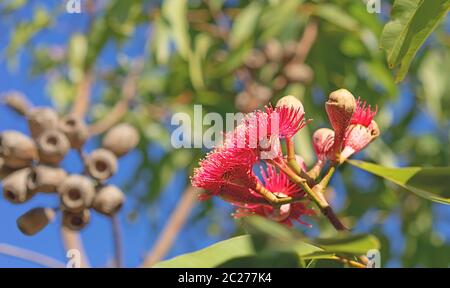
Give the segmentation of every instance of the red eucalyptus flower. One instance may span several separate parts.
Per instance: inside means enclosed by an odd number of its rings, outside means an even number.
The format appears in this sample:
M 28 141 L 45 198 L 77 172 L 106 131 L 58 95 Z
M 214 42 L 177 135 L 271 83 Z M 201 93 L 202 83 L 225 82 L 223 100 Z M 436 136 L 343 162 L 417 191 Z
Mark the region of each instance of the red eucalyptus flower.
M 379 107 L 375 107 L 375 110 L 372 110 L 370 105 L 368 105 L 364 102 L 358 99 L 356 109 L 350 122 L 350 124 L 346 129 L 340 161 L 342 162 L 353 154 L 363 149 L 371 142 L 378 137 L 380 133 L 377 123 L 373 119 L 377 112 L 378 108 Z

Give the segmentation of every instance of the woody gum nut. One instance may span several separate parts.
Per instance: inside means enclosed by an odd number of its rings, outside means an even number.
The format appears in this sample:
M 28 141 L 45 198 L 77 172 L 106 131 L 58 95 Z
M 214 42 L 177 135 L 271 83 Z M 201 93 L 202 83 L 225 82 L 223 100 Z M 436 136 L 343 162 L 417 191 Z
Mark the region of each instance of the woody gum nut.
M 100 213 L 108 216 L 112 216 L 118 212 L 121 208 L 125 200 L 125 196 L 123 192 L 117 187 L 112 185 L 108 185 L 99 189 L 94 199 L 93 207 L 96 211 Z
M 89 156 L 86 162 L 86 166 L 88 174 L 94 178 L 101 181 L 108 179 L 116 173 L 118 167 L 117 158 L 111 151 L 104 149 L 97 149 L 92 152 Z
M 31 170 L 30 168 L 25 168 L 14 172 L 8 176 L 3 180 L 3 194 L 5 199 L 12 203 L 18 204 L 23 203 L 30 199 L 35 193 L 29 190 L 27 186 L 27 180 L 30 174 Z
M 291 107 L 297 110 L 299 110 L 300 114 L 304 112 L 304 108 L 302 103 L 299 99 L 294 96 L 290 95 L 288 95 L 279 99 L 276 105 L 276 107 L 283 107 L 283 106 L 287 107 Z
M 58 191 L 56 190 L 67 177 L 67 174 L 65 170 L 61 168 L 43 165 L 38 166 L 33 168 L 27 180 L 27 188 L 35 192 L 53 193 Z
M 314 77 L 314 73 L 310 66 L 307 65 L 303 63 L 294 63 L 296 62 L 286 65 L 283 71 L 287 79 L 291 82 L 299 82 L 303 83 L 308 84 L 312 81 Z
M 75 231 L 79 231 L 85 227 L 90 221 L 90 214 L 89 210 L 86 209 L 79 212 L 77 212 L 63 211 L 63 217 L 62 215 L 63 221 L 62 219 L 63 226 L 71 230 Z
M 21 115 L 25 115 L 29 109 L 30 105 L 31 106 L 27 99 L 25 95 L 20 92 L 16 91 L 12 91 L 5 93 L 3 97 L 3 102 L 9 107 Z
M 118 157 L 120 157 L 132 150 L 138 145 L 140 138 L 138 131 L 132 126 L 128 124 L 124 123 L 115 126 L 108 131 L 103 139 L 102 143 L 102 147 L 109 150 L 114 153 Z
M 15 171 L 17 170 L 10 168 L 5 165 L 5 161 L 1 156 L 0 159 L 0 180 L 2 180 L 9 175 Z
M 4 160 L 4 165 L 10 168 L 17 169 L 23 168 L 31 165 L 33 161 L 37 159 L 37 151 L 36 146 L 33 140 L 27 136 L 19 132 L 15 131 L 8 130 L 0 133 L 0 154 Z
M 82 211 L 82 210 L 91 206 L 95 195 L 95 188 L 92 180 L 87 177 L 80 175 L 71 175 L 66 178 L 57 189 L 60 196 L 62 205 L 67 211 L 76 212 Z
M 57 127 L 59 119 L 58 115 L 56 111 L 50 108 L 44 108 L 38 107 L 40 108 L 32 108 L 27 114 L 28 123 L 31 134 L 34 139 L 35 139 L 46 130 L 58 128 Z
M 66 136 L 61 132 L 57 130 L 47 130 L 38 137 L 37 142 L 38 149 L 39 155 L 39 159 L 41 163 L 53 165 L 57 165 L 63 160 L 65 156 L 68 152 L 70 148 L 70 144 Z
M 20 231 L 24 234 L 30 236 L 34 235 L 39 232 L 47 226 L 55 217 L 55 213 L 53 209 L 47 208 L 35 208 L 30 210 L 21 216 L 17 220 L 17 225 Z
M 264 52 L 267 57 L 268 60 L 276 62 L 280 61 L 283 56 L 283 49 L 281 43 L 277 40 L 272 40 L 268 41 L 264 48 Z
M 72 148 L 77 149 L 81 148 L 87 140 L 89 132 L 88 133 L 88 128 L 83 119 L 74 115 L 69 115 L 60 120 L 59 129 L 66 135 L 69 140 L 70 144 Z

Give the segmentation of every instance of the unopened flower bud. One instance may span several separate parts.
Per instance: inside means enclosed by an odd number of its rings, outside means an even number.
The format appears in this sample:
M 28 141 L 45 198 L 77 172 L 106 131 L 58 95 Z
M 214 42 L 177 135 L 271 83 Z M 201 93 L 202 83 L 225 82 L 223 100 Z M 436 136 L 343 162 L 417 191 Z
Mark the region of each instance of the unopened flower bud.
M 57 192 L 57 189 L 62 182 L 67 178 L 67 172 L 62 168 L 43 165 L 39 165 L 33 168 L 28 178 L 27 183 L 28 188 L 33 191 L 36 192 L 52 193 Z
M 34 235 L 39 232 L 47 226 L 55 217 L 55 213 L 53 209 L 47 208 L 35 208 L 30 210 L 21 216 L 17 220 L 17 225 L 20 231 L 24 234 L 30 236 Z
M 70 144 L 66 136 L 61 132 L 57 130 L 47 130 L 40 135 L 37 140 L 37 144 L 39 153 L 39 158 L 41 163 L 53 165 L 58 165 L 64 158 L 68 152 L 70 148 Z
M 92 180 L 87 177 L 80 175 L 70 175 L 59 185 L 58 190 L 63 206 L 67 211 L 76 212 L 82 211 L 82 210 L 91 206 L 95 195 L 95 188 Z
M 108 131 L 103 139 L 102 143 L 102 147 L 114 153 L 118 158 L 126 154 L 137 146 L 139 142 L 140 137 L 138 131 L 132 126 L 128 124 L 122 123 L 112 128 Z
M 93 207 L 96 211 L 100 213 L 108 216 L 112 216 L 118 212 L 121 208 L 125 200 L 125 196 L 123 192 L 117 187 L 112 185 L 108 185 L 99 189 L 94 199 Z
M 98 180 L 102 181 L 108 179 L 116 173 L 118 166 L 117 162 L 117 158 L 111 151 L 104 149 L 97 149 L 92 152 L 89 156 L 86 161 L 86 165 L 87 171 L 89 175 Z
M 335 132 L 334 148 L 336 155 L 340 152 L 344 135 L 346 129 L 349 125 L 356 107 L 356 101 L 354 96 L 348 90 L 344 89 L 340 89 L 331 93 L 325 107 L 331 124 Z
M 26 114 L 30 107 L 31 106 L 26 97 L 23 93 L 16 91 L 11 91 L 6 93 L 5 93 L 3 97 L 3 102 L 9 107 L 15 111 L 19 114 L 23 116 L 26 115 Z
M 63 211 L 62 221 L 64 226 L 65 227 L 73 231 L 79 231 L 85 227 L 90 221 L 90 210 L 86 209 L 79 212 L 77 212 Z
M 298 113 L 304 113 L 304 108 L 302 103 L 299 99 L 294 96 L 290 95 L 288 95 L 279 99 L 276 105 L 276 107 L 283 107 L 283 106 L 287 107 L 291 107 L 300 112 Z
M 30 131 L 33 138 L 37 139 L 44 131 L 57 128 L 58 122 L 59 117 L 56 111 L 50 108 L 44 107 L 36 107 L 38 108 L 33 108 L 27 113 L 27 117 Z
M 321 128 L 317 130 L 316 130 L 313 135 L 313 146 L 316 154 L 319 160 L 324 160 L 327 158 L 329 151 L 330 153 L 334 142 L 334 135 L 335 135 L 334 131 L 328 128 Z
M 14 172 L 8 176 L 4 178 L 3 183 L 3 194 L 5 199 L 12 203 L 18 204 L 23 203 L 32 198 L 35 193 L 29 189 L 28 190 L 27 184 L 27 180 L 30 174 L 31 170 L 30 168 L 23 168 L 25 169 L 18 170 Z
M 60 120 L 59 129 L 66 135 L 70 142 L 72 148 L 77 149 L 82 147 L 86 141 L 89 135 L 88 128 L 83 119 L 74 115 L 69 115 Z
M 36 146 L 33 140 L 27 136 L 17 131 L 6 130 L 0 134 L 0 154 L 4 160 L 4 165 L 10 168 L 17 169 L 27 167 L 31 165 L 33 161 L 37 159 L 37 153 Z

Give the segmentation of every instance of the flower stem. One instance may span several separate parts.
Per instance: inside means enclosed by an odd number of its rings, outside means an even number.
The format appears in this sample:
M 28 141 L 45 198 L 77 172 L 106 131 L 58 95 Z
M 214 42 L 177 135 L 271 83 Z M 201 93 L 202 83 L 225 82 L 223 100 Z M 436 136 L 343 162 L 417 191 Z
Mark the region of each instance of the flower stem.
M 307 194 L 312 201 L 318 206 L 322 213 L 329 221 L 333 225 L 335 229 L 339 231 L 348 230 L 341 222 L 336 215 L 331 207 L 321 193 L 317 193 L 316 189 L 311 189 L 308 184 L 307 181 L 299 176 L 287 166 L 284 166 L 279 163 L 275 161 L 270 162 L 275 165 L 291 179 L 295 183 L 301 187 Z
M 298 198 L 294 197 L 286 196 L 288 197 L 279 197 L 259 183 L 256 184 L 255 190 L 263 196 L 267 201 L 276 206 L 280 206 L 285 204 L 289 204 L 294 202 L 298 202 L 303 200 L 303 197 Z
M 295 154 L 295 147 L 294 142 L 292 138 L 286 138 L 287 160 L 286 158 L 288 167 L 292 169 L 296 174 L 303 178 L 307 180 L 309 185 L 313 185 L 315 180 L 311 178 L 306 172 L 302 170 L 296 159 Z

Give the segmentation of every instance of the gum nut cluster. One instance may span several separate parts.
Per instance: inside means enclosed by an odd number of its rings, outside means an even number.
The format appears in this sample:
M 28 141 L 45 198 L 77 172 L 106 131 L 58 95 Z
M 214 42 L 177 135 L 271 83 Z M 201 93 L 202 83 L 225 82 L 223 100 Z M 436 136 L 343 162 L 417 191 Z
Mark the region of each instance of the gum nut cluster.
M 303 159 L 296 154 L 293 160 L 300 171 L 290 170 L 291 164 L 281 150 L 281 140 L 289 140 L 308 123 L 302 103 L 296 97 L 289 95 L 280 99 L 275 108 L 269 106 L 248 114 L 234 130 L 226 134 L 224 142 L 212 151 L 199 163 L 199 167 L 195 169 L 192 179 L 193 186 L 202 188 L 206 191 L 200 196 L 201 201 L 216 195 L 237 208 L 234 217 L 240 217 L 252 215 L 259 215 L 290 226 L 295 221 L 305 224 L 301 217 L 315 215 L 315 210 L 310 208 L 311 200 L 300 185 L 292 179 L 298 176 L 309 177 L 311 188 L 315 191 L 316 178 L 327 163 L 338 166 L 353 154 L 363 149 L 380 134 L 377 124 L 373 119 L 378 109 L 372 110 L 370 106 L 353 96 L 348 90 L 341 89 L 331 93 L 325 107 L 332 129 L 321 128 L 314 132 L 312 141 L 317 158 L 315 165 L 308 171 Z M 296 199 L 293 201 L 280 203 L 271 199 Z M 277 123 L 279 129 L 271 129 L 272 123 Z M 266 133 L 261 133 L 261 129 L 267 129 Z M 267 150 L 272 151 L 268 158 Z M 254 171 L 259 171 L 259 175 Z
M 17 219 L 17 224 L 20 231 L 27 235 L 34 235 L 43 229 L 55 218 L 56 212 L 60 211 L 62 215 L 62 225 L 74 231 L 79 231 L 89 223 L 90 219 L 91 208 L 104 215 L 112 217 L 120 210 L 125 200 L 125 195 L 119 188 L 106 182 L 111 177 L 118 171 L 118 158 L 126 154 L 137 146 L 139 139 L 139 133 L 135 128 L 127 124 L 119 124 L 107 131 L 103 138 L 101 147 L 86 155 L 83 151 L 84 144 L 89 138 L 89 128 L 82 118 L 72 114 L 61 116 L 52 108 L 44 107 L 32 107 L 28 102 L 25 96 L 17 92 L 8 92 L 2 98 L 5 104 L 26 118 L 31 136 L 12 130 L 8 130 L 0 132 L 0 178 L 3 188 L 3 195 L 6 200 L 15 204 L 20 204 L 29 200 L 38 193 L 53 193 L 59 196 L 60 206 L 55 208 L 43 207 L 33 208 Z M 71 149 L 78 151 L 84 163 L 84 170 L 82 174 L 70 174 L 59 165 Z

